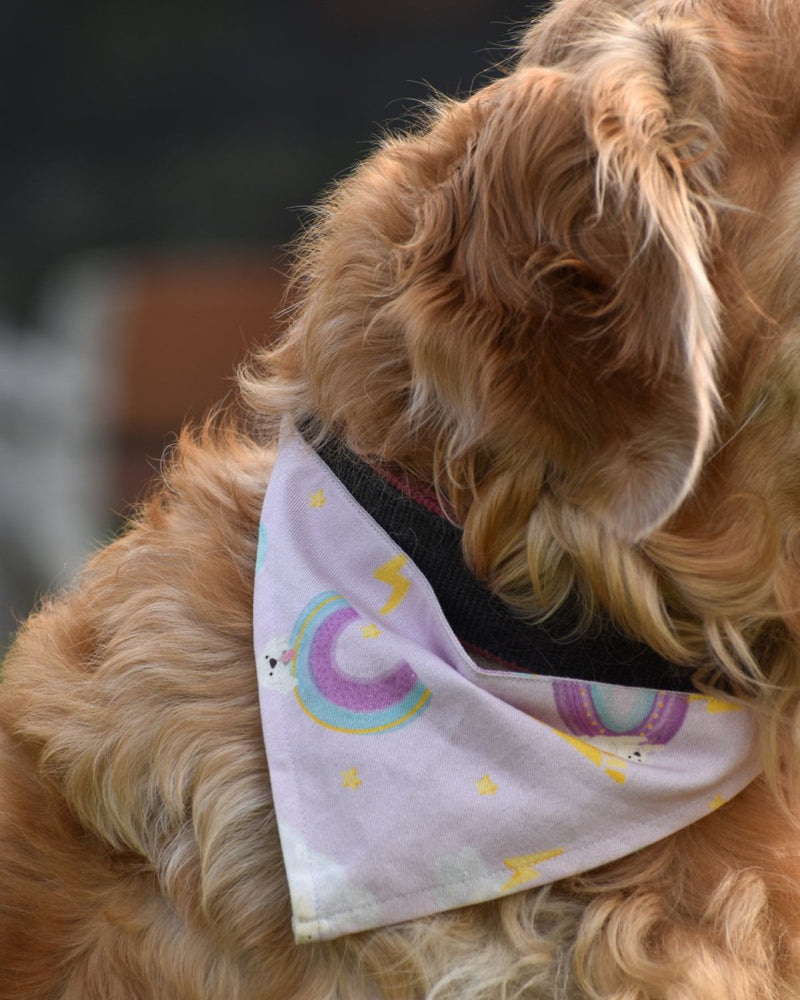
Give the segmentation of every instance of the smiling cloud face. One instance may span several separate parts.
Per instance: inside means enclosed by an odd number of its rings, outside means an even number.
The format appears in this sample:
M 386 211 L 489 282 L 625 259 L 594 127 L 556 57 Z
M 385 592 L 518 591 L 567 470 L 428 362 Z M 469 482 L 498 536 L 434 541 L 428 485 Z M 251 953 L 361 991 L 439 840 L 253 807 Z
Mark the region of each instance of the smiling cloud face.
M 656 746 L 648 745 L 647 741 L 637 736 L 599 736 L 585 738 L 585 742 L 608 754 L 611 754 L 624 760 L 644 764 L 651 764 L 651 758 Z
M 291 650 L 287 648 L 288 644 L 285 638 L 276 638 L 268 641 L 265 647 L 257 660 L 258 683 L 261 688 L 286 694 L 292 692 L 297 686 L 297 678 L 291 673 Z

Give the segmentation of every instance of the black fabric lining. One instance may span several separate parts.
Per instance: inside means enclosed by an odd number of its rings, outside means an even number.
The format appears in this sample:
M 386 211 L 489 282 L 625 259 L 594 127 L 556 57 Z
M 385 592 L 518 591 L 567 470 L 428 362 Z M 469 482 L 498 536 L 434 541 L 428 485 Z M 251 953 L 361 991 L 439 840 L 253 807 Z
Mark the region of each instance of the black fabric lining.
M 337 441 L 329 438 L 314 450 L 357 501 L 419 568 L 431 584 L 447 620 L 460 642 L 470 652 L 484 655 L 501 669 L 629 686 L 678 691 L 693 691 L 689 670 L 673 664 L 642 643 L 623 635 L 609 620 L 599 621 L 591 633 L 570 638 L 576 617 L 574 608 L 564 607 L 544 624 L 530 624 L 517 616 L 474 577 L 466 565 L 461 552 L 461 529 L 399 490 Z

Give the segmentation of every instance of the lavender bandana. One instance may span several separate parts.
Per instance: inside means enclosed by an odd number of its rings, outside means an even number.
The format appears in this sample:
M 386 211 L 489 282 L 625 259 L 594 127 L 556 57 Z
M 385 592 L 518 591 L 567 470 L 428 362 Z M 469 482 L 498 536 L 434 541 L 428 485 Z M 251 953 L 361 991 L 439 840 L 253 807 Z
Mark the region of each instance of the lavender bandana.
M 255 581 L 254 638 L 264 736 L 298 942 L 327 939 L 496 898 L 581 872 L 627 855 L 705 816 L 741 791 L 759 772 L 754 716 L 746 707 L 697 694 L 629 687 L 480 668 L 456 639 L 426 578 L 295 431 L 285 428 L 263 507 Z

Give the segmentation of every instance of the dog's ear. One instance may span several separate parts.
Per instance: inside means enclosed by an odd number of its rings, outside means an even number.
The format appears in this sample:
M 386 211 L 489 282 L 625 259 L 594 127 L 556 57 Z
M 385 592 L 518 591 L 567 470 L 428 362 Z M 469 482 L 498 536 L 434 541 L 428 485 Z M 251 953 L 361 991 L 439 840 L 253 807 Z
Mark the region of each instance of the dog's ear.
M 659 526 L 678 508 L 693 486 L 713 436 L 716 404 L 715 359 L 718 337 L 718 303 L 708 269 L 716 226 L 715 180 L 720 167 L 714 124 L 720 103 L 712 40 L 692 25 L 635 22 L 619 19 L 549 67 L 524 64 L 464 105 L 461 124 L 446 126 L 467 134 L 458 166 L 431 191 L 413 242 L 429 256 L 444 231 L 451 293 L 442 294 L 440 257 L 438 301 L 430 287 L 417 296 L 425 326 L 410 336 L 412 363 L 426 376 L 440 364 L 439 385 L 451 383 L 453 412 L 480 411 L 485 439 L 547 456 L 546 483 L 563 501 L 589 510 L 619 536 L 635 542 Z M 469 343 L 481 361 L 455 376 L 453 340 Z M 458 330 L 452 319 L 459 298 Z M 452 339 L 444 345 L 434 330 Z

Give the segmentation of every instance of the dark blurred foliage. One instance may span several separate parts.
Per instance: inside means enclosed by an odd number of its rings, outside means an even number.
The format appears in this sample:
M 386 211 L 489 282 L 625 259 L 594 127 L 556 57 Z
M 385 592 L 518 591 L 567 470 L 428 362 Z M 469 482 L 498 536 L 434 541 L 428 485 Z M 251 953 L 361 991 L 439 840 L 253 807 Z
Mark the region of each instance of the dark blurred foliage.
M 40 0 L 6 0 L 0 6 L 0 119 L 4 130 L 0 172 L 0 310 L 19 325 L 31 321 L 40 277 L 65 256 L 90 247 L 180 247 L 193 244 L 283 245 L 297 229 L 301 212 L 330 180 L 366 154 L 386 122 L 402 125 L 434 88 L 448 94 L 468 92 L 497 63 L 507 57 L 518 28 L 537 9 L 534 0 L 301 0 L 276 3 L 253 0 L 75 0 L 45 3 Z

